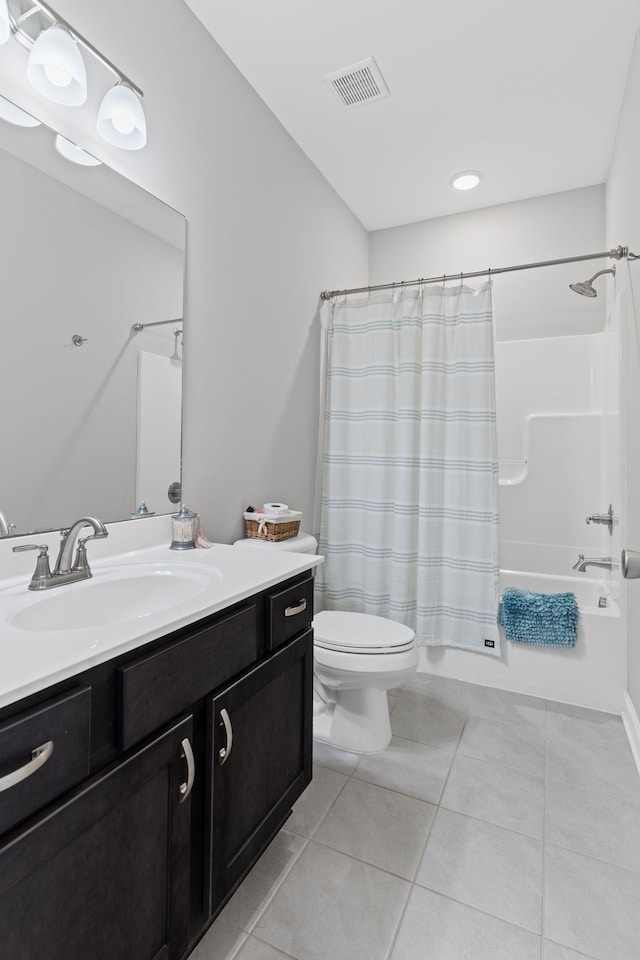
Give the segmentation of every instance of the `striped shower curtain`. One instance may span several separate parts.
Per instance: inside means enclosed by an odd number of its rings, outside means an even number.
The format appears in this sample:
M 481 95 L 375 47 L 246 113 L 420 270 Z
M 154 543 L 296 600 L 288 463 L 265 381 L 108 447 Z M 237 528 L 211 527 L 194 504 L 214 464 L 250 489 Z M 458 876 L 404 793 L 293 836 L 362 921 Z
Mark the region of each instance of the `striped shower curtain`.
M 331 303 L 325 314 L 325 401 L 320 532 L 320 551 L 326 559 L 316 576 L 318 608 L 358 611 L 387 617 L 413 627 L 419 644 L 446 645 L 499 655 L 498 612 L 498 494 L 491 283 L 480 288 L 431 286 L 356 300 L 348 297 Z

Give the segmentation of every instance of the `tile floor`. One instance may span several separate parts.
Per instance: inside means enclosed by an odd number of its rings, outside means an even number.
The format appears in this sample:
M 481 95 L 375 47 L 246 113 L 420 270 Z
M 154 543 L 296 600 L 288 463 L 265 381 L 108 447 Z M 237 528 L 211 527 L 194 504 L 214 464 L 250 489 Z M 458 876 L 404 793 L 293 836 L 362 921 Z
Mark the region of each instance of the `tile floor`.
M 390 694 L 393 741 L 384 753 L 362 757 L 314 743 L 314 779 L 284 827 L 193 953 L 193 960 L 495 960 L 638 960 L 640 956 L 640 783 L 620 718 L 551 702 L 419 674 L 410 683 Z

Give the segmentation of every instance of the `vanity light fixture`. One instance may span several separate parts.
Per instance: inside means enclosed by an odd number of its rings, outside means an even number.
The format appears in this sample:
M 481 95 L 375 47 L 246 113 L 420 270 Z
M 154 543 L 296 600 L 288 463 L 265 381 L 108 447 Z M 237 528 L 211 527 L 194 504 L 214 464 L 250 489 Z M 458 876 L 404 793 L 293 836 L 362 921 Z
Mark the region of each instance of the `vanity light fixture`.
M 58 133 L 55 138 L 55 146 L 57 151 L 66 159 L 77 164 L 87 166 L 94 166 L 101 165 L 101 161 L 66 138 Z
M 461 191 L 466 191 L 474 188 L 478 186 L 482 179 L 482 172 L 473 170 L 467 170 L 455 174 L 450 178 L 449 182 L 452 188 Z
M 141 102 L 144 93 L 127 76 L 42 0 L 0 0 L 0 43 L 12 36 L 29 51 L 26 76 L 37 91 L 54 102 L 70 106 L 83 104 L 87 98 L 87 84 L 86 69 L 81 50 L 89 53 L 117 78 L 116 85 L 109 90 L 102 100 L 97 121 L 98 132 L 107 142 L 124 149 L 135 150 L 144 147 L 147 139 L 146 122 Z
M 42 125 L 40 121 L 5 98 L 0 95 L 0 118 L 18 126 L 25 127 L 34 127 Z
M 10 39 L 11 31 L 7 0 L 0 0 L 0 45 L 4 44 Z

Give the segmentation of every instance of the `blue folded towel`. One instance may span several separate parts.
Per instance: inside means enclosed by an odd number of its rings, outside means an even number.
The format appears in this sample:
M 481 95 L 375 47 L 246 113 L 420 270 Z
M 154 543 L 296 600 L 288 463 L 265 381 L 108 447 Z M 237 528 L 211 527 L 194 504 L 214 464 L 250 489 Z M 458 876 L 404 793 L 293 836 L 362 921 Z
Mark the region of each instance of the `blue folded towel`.
M 507 587 L 503 593 L 500 617 L 500 623 L 504 625 L 506 638 L 515 642 L 561 647 L 575 647 L 577 633 L 577 624 L 579 612 L 575 594 L 571 593 L 545 594 Z

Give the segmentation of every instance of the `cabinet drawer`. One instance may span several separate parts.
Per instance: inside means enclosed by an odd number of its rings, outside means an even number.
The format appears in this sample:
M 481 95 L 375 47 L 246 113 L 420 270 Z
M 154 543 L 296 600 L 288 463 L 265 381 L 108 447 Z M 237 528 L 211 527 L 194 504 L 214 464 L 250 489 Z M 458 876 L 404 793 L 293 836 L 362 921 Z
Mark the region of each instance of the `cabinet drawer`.
M 156 730 L 174 717 L 190 709 L 194 703 L 255 661 L 258 657 L 256 608 L 253 604 L 181 640 L 118 669 L 116 675 L 120 709 L 119 713 L 120 745 L 125 749 Z
M 10 828 L 88 776 L 90 758 L 91 689 L 87 687 L 76 689 L 5 721 L 0 726 L 0 833 Z
M 309 577 L 300 583 L 268 596 L 266 602 L 267 630 L 267 650 L 273 650 L 310 626 L 313 618 L 313 576 Z

